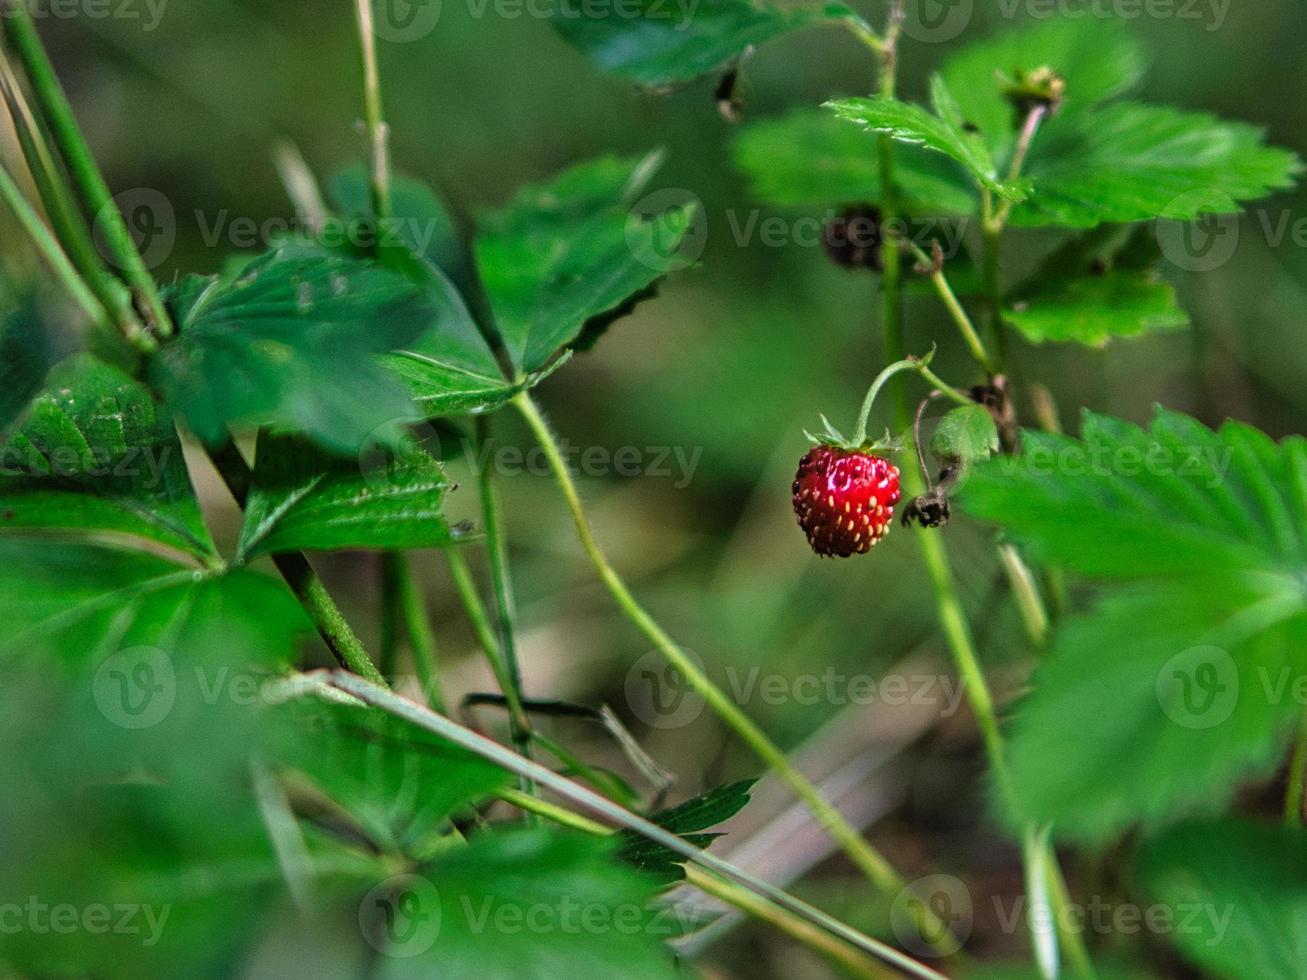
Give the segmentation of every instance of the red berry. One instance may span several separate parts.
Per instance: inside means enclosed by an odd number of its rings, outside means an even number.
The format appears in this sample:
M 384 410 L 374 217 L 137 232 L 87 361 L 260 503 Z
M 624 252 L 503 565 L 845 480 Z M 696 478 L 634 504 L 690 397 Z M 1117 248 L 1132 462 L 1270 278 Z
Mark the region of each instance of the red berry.
M 793 486 L 793 504 L 800 525 L 817 555 L 847 557 L 855 553 L 866 553 L 884 536 L 892 520 L 894 507 L 900 500 L 900 471 L 885 458 L 828 445 L 819 445 L 807 453 L 801 461 Z

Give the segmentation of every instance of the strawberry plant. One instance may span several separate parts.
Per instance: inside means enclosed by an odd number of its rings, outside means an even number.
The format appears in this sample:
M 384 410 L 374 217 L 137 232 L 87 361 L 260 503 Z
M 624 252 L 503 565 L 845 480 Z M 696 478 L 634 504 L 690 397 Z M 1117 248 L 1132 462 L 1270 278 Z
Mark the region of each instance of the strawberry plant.
M 943 855 L 924 861 L 875 844 L 834 778 L 822 781 L 640 603 L 592 523 L 562 435 L 543 411 L 555 379 L 685 267 L 702 209 L 656 180 L 665 154 L 607 155 L 572 165 L 465 224 L 430 185 L 394 172 L 372 0 L 355 0 L 367 161 L 322 184 L 297 151 L 282 148 L 279 167 L 298 221 L 209 274 L 157 279 L 92 152 L 38 34 L 39 4 L 1 0 L 0 90 L 7 110 L 0 197 L 21 240 L 0 291 L 0 555 L 5 754 L 0 766 L 0 965 L 8 976 L 260 975 L 658 977 L 697 973 L 696 954 L 741 913 L 850 976 L 1304 976 L 1307 728 L 1301 696 L 1307 623 L 1307 442 L 1159 408 L 1145 425 L 1086 410 L 1073 437 L 1023 354 L 1040 345 L 1123 346 L 1189 324 L 1164 261 L 1174 230 L 1292 186 L 1302 164 L 1251 126 L 1138 99 L 1146 55 L 1128 26 L 1093 18 L 1054 18 L 959 45 L 914 101 L 904 98 L 905 9 L 894 0 L 877 23 L 842 3 L 796 9 L 704 0 L 678 20 L 657 0 L 613 7 L 562 0 L 547 11 L 555 31 L 604 71 L 645 89 L 670 90 L 707 78 L 735 133 L 734 158 L 759 202 L 780 211 L 831 208 L 818 244 L 880 307 L 876 369 L 850 436 L 823 418 L 788 494 L 809 546 L 880 603 L 908 561 L 925 569 L 935 620 L 985 756 L 987 838 L 1010 848 L 1025 910 L 1000 951 L 968 942 L 979 886 Z M 797 805 L 780 819 L 775 852 L 815 831 L 879 903 L 879 915 L 841 914 L 826 891 L 722 857 L 713 841 L 751 813 L 756 780 L 728 781 L 669 806 L 671 778 L 618 712 L 527 688 L 504 488 L 493 453 L 513 424 L 529 435 L 607 600 L 651 654 L 631 671 L 701 705 Z M 756 47 L 819 27 L 852 35 L 877 71 L 877 91 L 755 119 L 743 94 Z M 947 550 L 961 524 L 978 526 L 1023 632 L 999 671 L 959 584 L 977 572 Z M 495 691 L 471 690 L 437 654 L 441 636 L 413 556 L 436 551 Z M 321 571 L 331 554 L 377 553 L 377 586 L 349 603 Z M 1083 912 L 1101 906 L 1148 915 L 1148 928 L 1087 929 Z M 595 725 L 607 751 L 571 745 L 548 720 Z M 814 414 L 843 412 L 825 376 L 802 379 Z M 930 303 L 950 332 L 908 339 L 909 314 Z M 1015 238 L 1041 242 L 1040 260 L 1022 273 L 1008 259 Z M 964 248 L 912 229 L 962 223 Z M 197 488 L 216 479 L 226 491 L 224 519 Z M 374 648 L 356 625 L 361 604 L 380 622 Z

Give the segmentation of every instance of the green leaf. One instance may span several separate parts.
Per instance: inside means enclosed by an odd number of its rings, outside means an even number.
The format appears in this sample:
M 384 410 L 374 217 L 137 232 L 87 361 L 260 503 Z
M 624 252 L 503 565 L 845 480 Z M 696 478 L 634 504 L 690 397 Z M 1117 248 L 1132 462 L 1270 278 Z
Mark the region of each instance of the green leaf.
M 1142 77 L 1145 66 L 1143 52 L 1129 29 L 1120 22 L 1091 17 L 1053 19 L 1019 30 L 1005 31 L 970 45 L 947 61 L 941 73 L 950 91 L 954 93 L 962 117 L 980 130 L 996 159 L 1007 162 L 1017 131 L 1016 110 L 1003 94 L 1003 78 L 1049 66 L 1066 81 L 1066 95 L 1058 119 L 1074 117 L 1081 111 L 1132 89 Z
M 285 246 L 252 263 L 233 283 L 190 276 L 171 291 L 170 299 L 180 333 L 151 360 L 151 377 L 199 438 L 211 445 L 223 441 L 229 426 L 275 426 L 301 432 L 331 451 L 354 454 L 371 434 L 415 416 L 413 404 L 373 355 L 403 346 L 430 324 L 434 315 L 430 300 L 402 277 L 368 262 Z
M 404 438 L 394 449 L 378 444 L 367 446 L 355 461 L 328 456 L 301 438 L 260 435 L 253 483 L 249 496 L 237 556 L 241 562 L 263 554 L 307 550 L 440 548 L 458 540 L 442 515 L 445 494 L 453 487 L 439 464 L 415 438 Z
M 1210 974 L 1242 980 L 1304 980 L 1307 976 L 1307 839 L 1301 829 L 1227 821 L 1183 825 L 1144 845 L 1136 861 L 1139 883 L 1149 897 L 1170 911 L 1175 927 L 1166 933 L 1189 961 Z
M 202 572 L 147 553 L 19 537 L 0 538 L 0 615 L 6 625 L 0 644 L 0 656 L 35 661 L 45 657 L 74 666 L 96 665 L 119 650 L 141 647 L 155 648 L 181 672 L 187 662 L 201 659 L 205 651 L 223 651 L 227 663 L 281 664 L 289 660 L 294 638 L 306 630 L 310 623 L 283 584 L 250 571 Z
M 578 0 L 561 0 L 551 22 L 562 36 L 589 56 L 600 68 L 649 87 L 663 87 L 683 83 L 723 69 L 740 58 L 747 49 L 812 24 L 864 24 L 856 13 L 842 4 L 830 4 L 817 9 L 786 10 L 754 5 L 743 0 L 704 0 L 688 8 L 656 0 L 637 0 L 637 6 L 596 4 Z
M 589 321 L 616 309 L 677 265 L 676 252 L 689 229 L 695 208 L 678 203 L 648 220 L 630 210 L 633 199 L 642 192 L 660 161 L 655 154 L 640 160 L 599 159 L 572 168 L 546 184 L 523 189 L 507 207 L 486 217 L 476 250 L 500 334 L 517 370 L 524 375 L 543 370 L 560 349 L 576 341 Z
M 1301 710 L 1287 686 L 1307 668 L 1307 545 L 1307 440 L 1294 437 L 1278 445 L 1251 427 L 1230 423 L 1215 433 L 1186 417 L 1160 410 L 1148 431 L 1104 416 L 1086 415 L 1082 440 L 1027 432 L 1023 454 L 978 465 L 960 497 L 971 513 L 1006 524 L 1010 535 L 1046 560 L 1117 585 L 1088 613 L 1065 624 L 1014 720 L 1009 762 L 1022 818 L 1054 824 L 1061 835 L 1098 843 L 1138 821 L 1154 825 L 1183 813 L 1222 809 L 1243 780 L 1271 772 L 1282 756 L 1286 734 Z
M 721 786 L 703 795 L 651 816 L 653 822 L 700 848 L 706 848 L 722 834 L 703 832 L 724 822 L 742 810 L 749 801 L 751 791 L 757 780 L 747 780 Z M 684 878 L 683 857 L 630 831 L 622 831 L 617 835 L 621 842 L 621 856 L 641 870 L 665 882 L 674 882 Z
M 455 811 L 488 798 L 509 781 L 506 773 L 428 734 L 375 709 L 345 704 L 302 702 L 285 706 L 297 729 L 297 736 L 285 748 L 280 758 L 305 772 L 337 804 L 353 817 L 374 845 L 396 856 L 423 857 Z
M 780 118 L 745 125 L 735 143 L 736 165 L 750 177 L 755 198 L 778 207 L 836 206 L 879 203 L 884 199 L 879 177 L 878 138 L 824 112 L 802 109 Z M 895 155 L 895 177 L 906 210 L 915 215 L 972 213 L 977 203 L 970 183 L 952 162 L 916 147 L 905 146 Z
M 954 408 L 941 418 L 935 429 L 930 445 L 932 454 L 943 463 L 969 465 L 989 457 L 1000 448 L 999 436 L 993 417 L 988 409 L 978 404 Z
M 1034 342 L 1071 341 L 1099 347 L 1112 338 L 1179 329 L 1188 325 L 1188 315 L 1178 307 L 1175 288 L 1162 277 L 1156 266 L 1160 254 L 1150 234 L 1142 230 L 1123 243 L 1130 230 L 1106 225 L 1101 230 L 1072 241 L 1052 255 L 1033 276 L 1008 298 L 1003 317 Z
M 680 975 L 664 943 L 681 932 L 676 914 L 649 911 L 657 883 L 613 858 L 613 841 L 542 829 L 485 832 L 408 877 L 379 884 L 363 901 L 363 914 L 374 920 L 378 943 L 385 951 L 376 964 L 376 975 L 383 980 L 424 976 L 452 977 L 537 978 L 617 976 L 634 980 L 672 980 Z M 406 929 L 392 929 L 386 944 L 385 915 L 396 907 L 396 891 L 403 894 Z
M 424 418 L 489 410 L 506 403 L 522 386 L 508 382 L 481 328 L 452 282 L 427 260 L 415 258 L 407 271 L 411 280 L 420 286 L 433 309 L 433 322 L 414 340 L 382 358 L 384 366 L 405 385 Z
M 849 98 L 825 103 L 825 107 L 841 119 L 855 124 L 871 132 L 887 134 L 897 141 L 920 146 L 946 156 L 961 164 L 981 185 L 1006 198 L 1017 201 L 1026 197 L 1022 186 L 1005 183 L 997 178 L 993 162 L 983 144 L 951 121 L 935 115 L 918 105 L 884 97 L 869 98 Z
M 206 558 L 216 553 L 192 486 L 172 419 L 158 415 L 150 392 L 120 371 L 83 354 L 65 361 L 50 375 L 47 391 L 33 403 L 27 422 L 0 451 L 0 527 L 39 528 L 129 534 Z
M 1206 213 L 1236 213 L 1240 202 L 1255 199 L 1292 185 L 1303 164 L 1293 152 L 1264 146 L 1264 131 L 1248 124 L 1224 122 L 1210 115 L 1135 103 L 1118 103 L 1051 122 L 1035 140 L 1024 172 L 1034 181 L 1035 194 L 1013 212 L 1013 223 L 1028 226 L 1060 225 L 1089 228 L 1105 222 L 1124 223 L 1162 218 L 1185 221 Z

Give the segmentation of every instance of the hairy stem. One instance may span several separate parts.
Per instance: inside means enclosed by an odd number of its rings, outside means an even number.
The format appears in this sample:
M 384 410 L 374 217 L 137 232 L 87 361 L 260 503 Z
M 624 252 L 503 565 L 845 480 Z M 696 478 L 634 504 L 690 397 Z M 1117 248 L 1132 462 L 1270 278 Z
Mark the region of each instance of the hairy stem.
M 41 113 L 67 166 L 73 184 L 86 210 L 103 234 L 104 242 L 126 283 L 131 289 L 153 332 L 160 337 L 170 336 L 172 327 L 160 293 L 142 258 L 113 197 L 78 126 L 74 115 L 41 42 L 24 0 L 8 0 L 0 18 L 11 47 L 25 70 Z
M 291 552 L 273 556 L 273 561 L 278 570 L 309 615 L 333 655 L 342 666 L 375 684 L 386 686 L 387 682 L 368 655 L 363 645 L 318 576 L 301 553 Z M 234 443 L 230 440 L 221 447 L 208 453 L 213 464 L 239 506 L 244 510 L 252 482 L 253 472 Z
M 683 676 L 692 689 L 701 696 L 710 708 L 806 803 L 819 822 L 874 885 L 884 891 L 895 892 L 904 884 L 891 865 L 844 817 L 793 764 L 785 753 L 716 685 L 637 602 L 600 547 L 587 518 L 574 481 L 548 423 L 528 393 L 523 392 L 512 402 L 522 415 L 545 454 L 571 514 L 583 548 L 611 596 L 628 619 Z M 947 936 L 947 929 L 932 915 L 930 936 Z

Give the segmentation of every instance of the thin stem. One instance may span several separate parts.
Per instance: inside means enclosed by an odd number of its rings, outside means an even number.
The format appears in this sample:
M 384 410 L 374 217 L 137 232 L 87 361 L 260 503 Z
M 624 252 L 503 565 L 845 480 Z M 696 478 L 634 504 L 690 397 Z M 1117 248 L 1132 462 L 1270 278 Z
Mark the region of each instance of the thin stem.
M 1080 930 L 1076 928 L 1067 912 L 1071 903 L 1071 897 L 1063 875 L 1058 864 L 1055 849 L 1047 841 L 1044 850 L 1044 867 L 1047 878 L 1049 896 L 1054 910 L 1054 917 L 1057 928 L 1061 951 L 1080 980 L 1094 980 L 1096 973 Z
M 901 277 L 901 255 L 895 242 L 887 241 L 882 250 L 885 347 L 886 361 L 901 360 L 905 354 L 902 296 L 899 286 Z M 890 8 L 883 42 L 878 52 L 880 64 L 880 95 L 887 99 L 895 98 L 897 82 L 897 45 L 902 26 L 904 13 L 902 0 L 894 0 Z M 881 135 L 878 141 L 878 164 L 881 193 L 882 222 L 884 227 L 894 227 L 899 217 L 899 212 L 894 172 L 894 142 L 889 135 Z M 900 389 L 897 400 L 899 407 L 906 413 L 904 393 Z
M 509 749 L 388 690 L 350 674 L 338 671 L 319 683 L 322 688 L 334 688 L 418 726 L 495 765 L 546 788 L 568 802 L 593 813 L 678 854 L 691 863 L 734 882 L 860 950 L 922 980 L 944 980 L 942 975 L 891 947 L 865 935 L 803 901 L 725 861 L 587 788 L 513 752 Z
M 1001 544 L 997 550 L 1011 587 L 1027 633 L 1035 648 L 1042 650 L 1048 640 L 1049 620 L 1044 603 L 1029 567 L 1014 546 L 1010 544 Z
M 369 153 L 373 210 L 379 223 L 387 221 L 391 217 L 389 139 L 388 127 L 384 120 L 372 5 L 372 0 L 355 0 L 355 6 L 363 73 L 365 124 Z
M 499 648 L 502 654 L 504 695 L 520 707 L 526 699 L 516 647 L 516 606 L 503 523 L 502 506 L 493 475 L 492 453 L 488 450 L 492 442 L 491 423 L 489 417 L 483 415 L 476 418 L 477 445 L 474 464 L 481 496 L 482 511 L 499 631 Z M 529 758 L 531 728 L 528 715 L 523 711 L 510 712 L 510 731 L 515 746 Z
M 402 553 L 395 553 L 396 586 L 399 605 L 415 668 L 428 705 L 438 711 L 445 712 L 445 704 L 439 678 L 437 642 L 422 592 L 407 556 Z
M 806 803 L 814 815 L 860 870 L 882 891 L 895 892 L 904 884 L 891 865 L 844 817 L 794 765 L 782 750 L 720 689 L 637 602 L 600 547 L 589 524 L 574 481 L 549 425 L 526 391 L 512 400 L 543 450 L 573 518 L 583 548 L 611 596 L 628 619 L 683 676 L 692 689 L 701 696 L 711 709 Z M 930 935 L 947 936 L 947 928 L 930 914 Z
M 1029 904 L 1028 917 L 1037 966 L 1044 980 L 1057 980 L 1059 973 L 1059 934 L 1052 906 L 1049 877 L 1047 873 L 1048 829 L 1037 829 L 1032 826 L 1026 829 L 1022 847 L 1025 866 L 1025 886 Z
M 820 955 L 827 957 L 855 976 L 871 980 L 885 976 L 879 965 L 828 934 L 788 911 L 736 884 L 714 876 L 697 867 L 689 866 L 685 868 L 687 884 L 740 910 L 774 927 Z M 594 836 L 609 836 L 611 832 L 606 825 L 556 805 L 506 789 L 499 797 L 506 802 L 563 826 Z
M 901 239 L 923 266 L 931 270 L 931 282 L 961 334 L 972 356 L 991 377 L 995 372 L 995 366 L 978 332 L 943 271 L 941 263 L 936 257 L 929 255 L 913 242 L 907 239 Z
M 1290 762 L 1284 809 L 1284 820 L 1290 826 L 1302 826 L 1303 820 L 1304 788 L 1307 782 L 1307 710 L 1303 710 Z
M 273 556 L 274 564 L 312 619 L 319 633 L 339 663 L 365 679 L 384 687 L 387 682 L 368 655 L 363 645 L 320 579 L 300 552 L 291 552 Z M 229 441 L 209 454 L 213 464 L 239 506 L 244 510 L 253 478 L 251 469 L 233 442 Z
M 75 269 L 67 256 L 40 217 L 30 205 L 6 169 L 0 166 L 0 198 L 13 214 L 55 276 L 87 315 L 96 323 L 107 323 L 107 314 Z
M 1031 109 L 1024 121 L 1011 163 L 1007 179 L 1009 183 L 1015 182 L 1020 176 L 1035 136 L 1041 123 L 1047 116 L 1049 112 L 1048 106 L 1041 104 Z M 1005 226 L 1014 203 L 1010 198 L 1003 200 L 993 221 L 1001 228 Z
M 23 64 L 42 115 L 67 166 L 74 186 L 88 214 L 92 215 L 103 233 L 105 244 L 128 286 L 132 289 L 154 333 L 160 337 L 170 336 L 172 328 L 162 297 L 142 258 L 112 195 L 79 128 L 70 105 L 42 45 L 25 2 L 21 0 L 9 0 L 2 18 L 6 35 L 19 61 Z
M 379 599 L 380 615 L 377 661 L 379 669 L 384 676 L 394 677 L 400 642 L 403 620 L 403 612 L 400 605 L 399 584 L 402 555 L 394 552 L 384 552 L 379 559 L 380 595 Z

